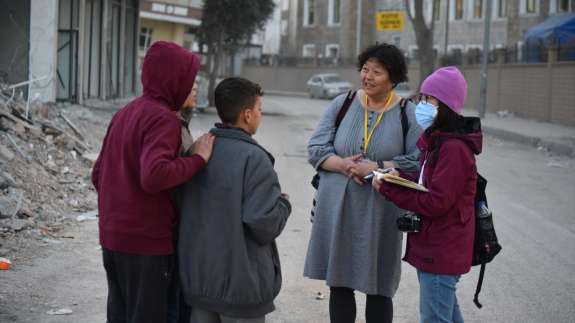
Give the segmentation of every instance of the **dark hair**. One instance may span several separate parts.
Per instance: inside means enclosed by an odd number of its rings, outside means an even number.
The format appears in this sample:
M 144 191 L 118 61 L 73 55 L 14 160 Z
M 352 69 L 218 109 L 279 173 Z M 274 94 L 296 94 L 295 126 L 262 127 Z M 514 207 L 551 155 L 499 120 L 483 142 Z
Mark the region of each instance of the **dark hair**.
M 255 104 L 257 96 L 263 96 L 263 92 L 259 84 L 254 83 L 246 79 L 237 77 L 233 77 L 225 79 L 218 84 L 215 90 L 214 96 L 216 109 L 219 117 L 224 124 L 234 124 L 238 119 L 241 112 L 246 109 L 251 109 Z
M 456 113 L 452 110 L 446 105 L 442 102 L 438 100 L 439 103 L 437 116 L 431 126 L 426 129 L 425 134 L 429 135 L 436 131 L 451 133 L 458 133 L 463 131 L 465 124 L 464 117 Z
M 430 136 L 437 131 L 445 133 L 460 133 L 464 132 L 465 126 L 465 120 L 463 116 L 456 113 L 445 104 L 438 100 L 438 113 L 433 123 L 425 131 L 425 136 Z M 437 159 L 441 145 L 441 139 L 435 136 L 430 146 L 430 154 L 429 159 L 434 164 Z
M 358 57 L 357 67 L 359 72 L 370 58 L 374 58 L 386 69 L 394 88 L 397 84 L 408 81 L 407 72 L 407 66 L 403 52 L 395 46 L 387 43 L 380 43 L 366 48 Z

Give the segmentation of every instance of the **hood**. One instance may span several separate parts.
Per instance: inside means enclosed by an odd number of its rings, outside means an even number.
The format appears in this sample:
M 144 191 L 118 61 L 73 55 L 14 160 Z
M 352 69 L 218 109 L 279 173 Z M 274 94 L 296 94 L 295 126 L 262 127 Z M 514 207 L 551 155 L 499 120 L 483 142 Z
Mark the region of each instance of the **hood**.
M 430 135 L 425 135 L 421 136 L 417 144 L 420 149 L 426 151 L 430 150 L 430 146 L 438 139 L 444 139 L 442 140 L 453 138 L 461 140 L 470 148 L 475 155 L 479 155 L 482 151 L 482 144 L 483 138 L 481 128 L 481 122 L 479 117 L 464 117 L 465 124 L 459 132 L 455 133 L 435 132 Z
M 200 64 L 200 59 L 195 55 L 177 44 L 161 41 L 157 41 L 148 50 L 144 59 L 142 70 L 143 95 L 150 97 L 163 102 L 172 110 L 177 110 L 183 105 L 193 86 Z

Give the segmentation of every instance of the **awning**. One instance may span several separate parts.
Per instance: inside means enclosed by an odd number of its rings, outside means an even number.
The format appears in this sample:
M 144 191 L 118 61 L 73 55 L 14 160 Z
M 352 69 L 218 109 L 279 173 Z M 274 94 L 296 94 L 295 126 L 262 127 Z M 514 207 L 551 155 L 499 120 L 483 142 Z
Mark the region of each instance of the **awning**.
M 561 56 L 569 60 L 575 60 L 575 14 L 566 14 L 564 15 L 551 16 L 543 22 L 527 30 L 524 35 L 524 40 L 527 50 L 527 61 L 538 61 L 536 55 L 530 55 L 531 52 L 535 53 L 534 49 L 546 48 L 552 45 L 557 46 L 560 50 L 564 49 Z
M 183 24 L 191 26 L 200 26 L 201 20 L 193 18 L 187 17 L 180 17 L 172 15 L 142 11 L 140 11 L 140 18 L 169 22 Z

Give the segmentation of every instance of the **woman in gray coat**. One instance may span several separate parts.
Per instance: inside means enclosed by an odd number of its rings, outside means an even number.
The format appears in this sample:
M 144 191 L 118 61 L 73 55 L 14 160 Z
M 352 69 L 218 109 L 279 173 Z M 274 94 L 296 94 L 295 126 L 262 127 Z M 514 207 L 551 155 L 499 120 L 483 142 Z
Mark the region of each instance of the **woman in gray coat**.
M 366 322 L 391 322 L 393 317 L 392 299 L 398 287 L 401 270 L 402 233 L 396 228 L 396 220 L 401 210 L 375 192 L 363 182 L 363 177 L 378 168 L 395 167 L 409 172 L 418 170 L 418 150 L 415 143 L 423 130 L 416 123 L 413 104 L 407 103 L 406 112 L 409 129 L 404 139 L 402 127 L 400 103 L 401 98 L 392 91 L 396 85 L 407 80 L 407 68 L 402 52 L 393 45 L 379 44 L 368 48 L 359 56 L 358 67 L 361 77 L 361 88 L 355 96 L 337 131 L 335 127 L 335 119 L 344 101 L 345 94 L 335 98 L 327 109 L 308 144 L 309 162 L 319 171 L 321 180 L 318 190 L 314 221 L 306 258 L 304 275 L 312 279 L 325 280 L 330 289 L 330 322 L 354 322 L 356 314 L 354 290 L 367 294 Z

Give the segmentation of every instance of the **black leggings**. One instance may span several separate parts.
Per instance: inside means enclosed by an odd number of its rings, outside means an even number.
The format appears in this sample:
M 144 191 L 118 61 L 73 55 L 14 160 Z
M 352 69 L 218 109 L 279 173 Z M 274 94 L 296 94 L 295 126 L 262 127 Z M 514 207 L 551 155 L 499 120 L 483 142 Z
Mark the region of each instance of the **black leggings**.
M 355 322 L 356 316 L 356 305 L 355 301 L 354 290 L 346 287 L 330 287 L 330 301 L 329 306 L 331 323 L 351 323 Z M 391 298 L 389 297 L 377 295 L 367 295 L 366 309 L 365 313 L 366 323 L 391 323 L 393 319 L 393 303 Z

